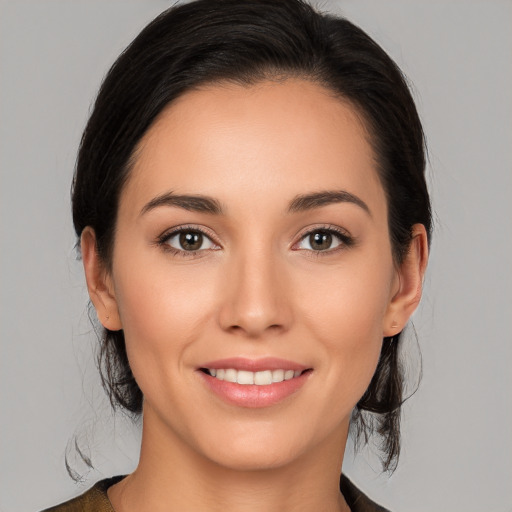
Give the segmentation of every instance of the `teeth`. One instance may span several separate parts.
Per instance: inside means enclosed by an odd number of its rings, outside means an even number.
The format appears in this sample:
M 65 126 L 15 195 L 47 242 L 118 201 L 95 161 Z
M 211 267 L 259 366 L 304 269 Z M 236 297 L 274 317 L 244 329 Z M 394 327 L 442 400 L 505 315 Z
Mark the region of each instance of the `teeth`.
M 272 381 L 275 382 L 280 382 L 284 380 L 284 370 L 279 369 L 277 370 L 273 370 L 272 373 Z
M 249 385 L 254 384 L 255 379 L 255 375 L 253 372 L 247 371 L 240 371 L 236 372 L 236 370 L 231 370 L 234 372 L 238 374 L 236 380 L 239 384 Z
M 254 374 L 254 384 L 259 385 L 267 385 L 272 384 L 273 380 L 272 377 L 272 373 L 269 369 L 265 371 L 261 371 Z
M 224 380 L 229 382 L 233 382 L 233 383 L 237 382 L 237 374 L 236 370 L 232 369 L 226 369 L 225 371 Z
M 273 383 L 277 383 L 301 376 L 302 371 L 286 370 L 281 369 L 273 370 L 267 370 L 254 372 L 243 370 L 238 370 L 232 369 L 208 369 L 208 371 L 211 376 L 224 381 L 246 385 L 269 385 Z

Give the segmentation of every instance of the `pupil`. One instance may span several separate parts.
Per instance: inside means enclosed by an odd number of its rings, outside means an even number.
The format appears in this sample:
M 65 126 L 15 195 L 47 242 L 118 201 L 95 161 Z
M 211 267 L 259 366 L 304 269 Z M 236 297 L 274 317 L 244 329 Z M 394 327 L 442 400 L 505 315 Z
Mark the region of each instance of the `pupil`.
M 322 232 L 316 232 L 310 236 L 310 244 L 313 249 L 320 250 L 326 250 L 330 248 L 332 243 L 332 236 L 330 233 Z
M 179 238 L 181 247 L 185 250 L 190 251 L 199 250 L 202 244 L 203 239 L 203 235 L 200 233 L 188 232 L 186 233 L 181 233 Z

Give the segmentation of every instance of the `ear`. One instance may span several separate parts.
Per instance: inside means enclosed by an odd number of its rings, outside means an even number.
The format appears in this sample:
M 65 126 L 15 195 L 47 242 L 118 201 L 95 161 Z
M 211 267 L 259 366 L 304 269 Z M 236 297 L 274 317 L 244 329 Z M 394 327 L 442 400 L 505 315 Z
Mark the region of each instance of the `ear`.
M 95 308 L 99 320 L 105 328 L 114 331 L 122 329 L 113 283 L 111 276 L 100 257 L 97 250 L 96 236 L 94 231 L 91 227 L 87 226 L 83 231 L 81 235 L 81 251 L 87 285 L 90 298 Z
M 393 294 L 386 313 L 384 322 L 383 337 L 389 337 L 397 334 L 403 330 L 409 319 L 419 304 L 422 295 L 423 281 L 428 259 L 428 241 L 425 227 L 421 224 L 415 224 L 412 228 L 412 239 L 407 253 L 403 261 L 397 270 L 396 283 L 394 285 Z

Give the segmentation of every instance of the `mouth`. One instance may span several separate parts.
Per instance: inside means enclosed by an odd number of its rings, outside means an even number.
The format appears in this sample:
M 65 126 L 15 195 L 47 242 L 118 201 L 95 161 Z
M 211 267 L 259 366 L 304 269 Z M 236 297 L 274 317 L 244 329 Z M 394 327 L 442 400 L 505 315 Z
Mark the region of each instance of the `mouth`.
M 202 372 L 218 380 L 245 385 L 251 385 L 264 386 L 279 383 L 300 377 L 304 373 L 311 370 L 274 369 L 273 371 L 269 369 L 260 371 L 239 370 L 232 368 L 200 368 Z
M 246 408 L 263 408 L 275 405 L 296 394 L 303 388 L 310 379 L 313 369 L 294 362 L 275 358 L 267 358 L 255 360 L 243 358 L 230 358 L 206 363 L 198 369 L 198 374 L 202 376 L 202 381 L 211 392 L 229 404 Z

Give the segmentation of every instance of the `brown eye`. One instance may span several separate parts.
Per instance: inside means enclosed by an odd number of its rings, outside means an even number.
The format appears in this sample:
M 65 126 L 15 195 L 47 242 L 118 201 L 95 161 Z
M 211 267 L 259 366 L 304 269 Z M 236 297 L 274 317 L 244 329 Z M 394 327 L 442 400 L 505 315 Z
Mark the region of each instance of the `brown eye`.
M 323 231 L 319 231 L 309 235 L 309 243 L 312 249 L 319 251 L 330 249 L 333 241 L 333 237 L 331 233 Z
M 213 249 L 217 249 L 218 247 L 210 238 L 199 230 L 187 229 L 178 230 L 173 233 L 166 235 L 162 238 L 160 243 L 167 245 L 179 252 L 193 252 Z
M 352 240 L 350 236 L 339 233 L 337 231 L 330 229 L 318 229 L 307 234 L 302 238 L 297 246 L 297 249 L 318 252 L 323 252 L 332 250 L 342 245 L 349 246 L 352 244 Z
M 202 233 L 196 232 L 184 232 L 179 234 L 179 242 L 182 249 L 186 251 L 196 251 L 200 249 L 203 243 L 203 237 Z

